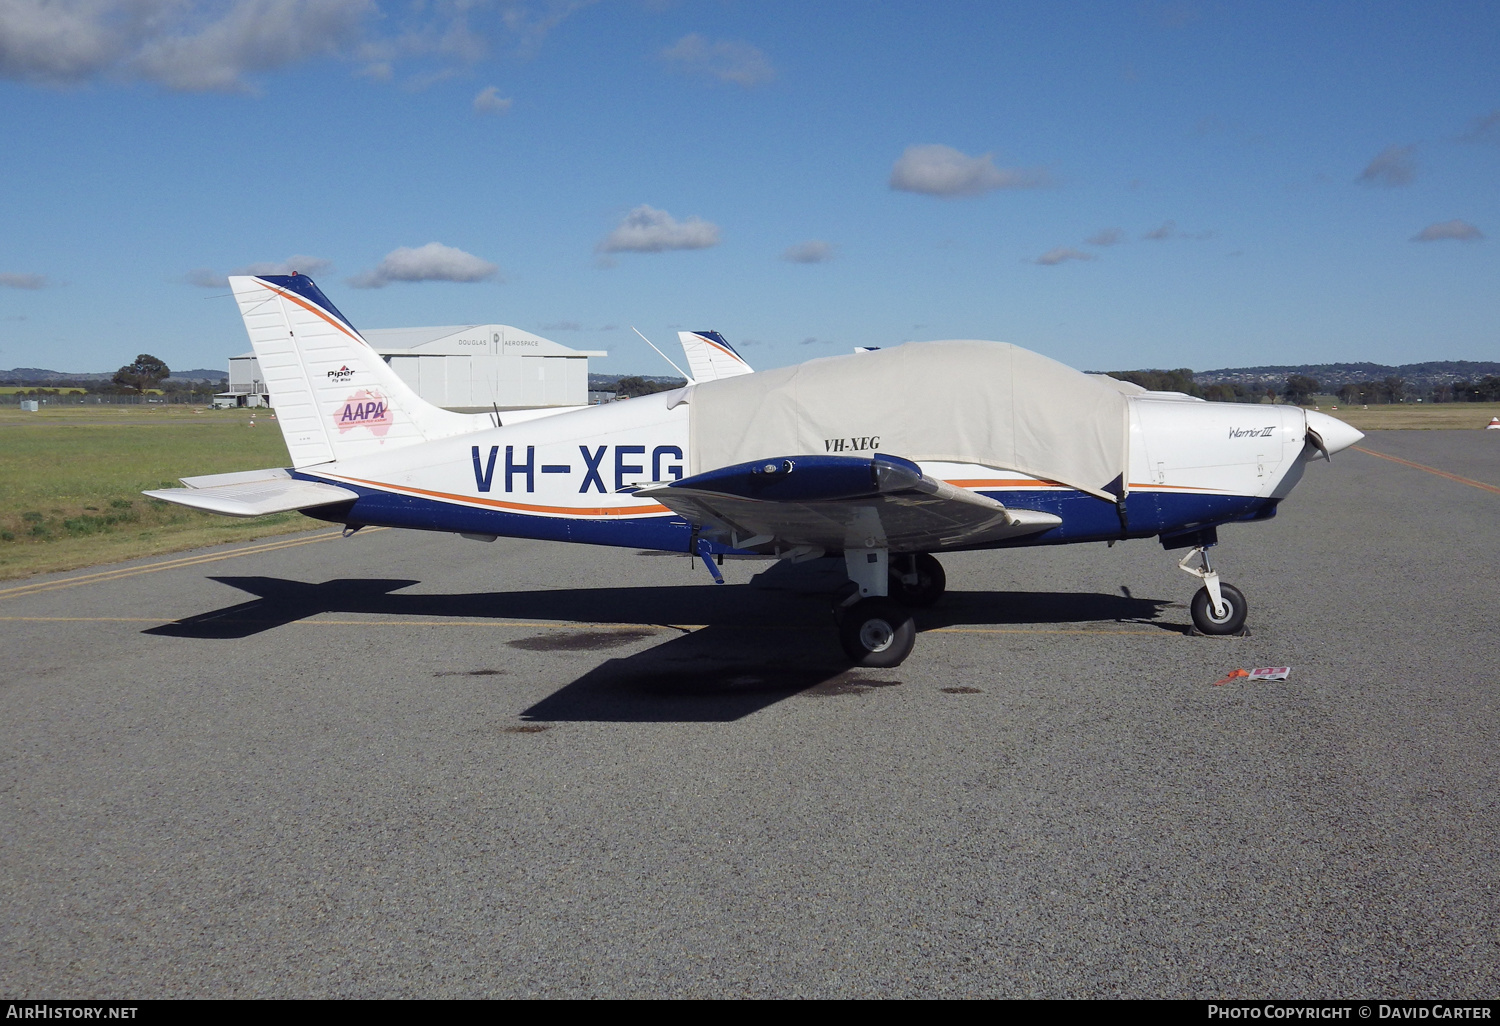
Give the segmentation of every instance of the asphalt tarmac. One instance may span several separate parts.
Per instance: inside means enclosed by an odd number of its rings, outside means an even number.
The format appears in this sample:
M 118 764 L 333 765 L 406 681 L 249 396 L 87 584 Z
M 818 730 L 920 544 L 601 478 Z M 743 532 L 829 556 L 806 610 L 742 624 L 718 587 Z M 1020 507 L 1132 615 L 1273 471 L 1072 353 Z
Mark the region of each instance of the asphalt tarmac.
M 305 535 L 0 585 L 0 994 L 8 998 L 625 996 L 1493 998 L 1500 990 L 1500 631 L 1500 432 L 1374 432 L 1361 445 L 1471 482 L 1351 450 L 1314 465 L 1273 522 L 1224 528 L 1214 562 L 1250 601 L 1250 638 L 1210 639 L 1187 634 L 1192 581 L 1154 541 L 943 556 L 950 588 L 900 669 L 845 669 L 821 592 L 836 582 L 824 569 L 729 560 L 721 588 L 690 558 L 505 539 L 491 544 L 397 530 Z M 1289 681 L 1214 684 L 1232 669 L 1290 665 Z

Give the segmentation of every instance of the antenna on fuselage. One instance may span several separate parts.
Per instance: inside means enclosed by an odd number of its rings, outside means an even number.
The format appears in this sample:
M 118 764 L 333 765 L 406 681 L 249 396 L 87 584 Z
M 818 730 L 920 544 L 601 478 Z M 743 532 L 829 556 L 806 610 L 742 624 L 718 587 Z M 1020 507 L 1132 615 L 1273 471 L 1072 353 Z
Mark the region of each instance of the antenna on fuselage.
M 667 362 L 677 373 L 681 375 L 690 383 L 695 383 L 695 379 L 690 375 L 684 372 L 645 336 L 632 326 L 632 330 Z

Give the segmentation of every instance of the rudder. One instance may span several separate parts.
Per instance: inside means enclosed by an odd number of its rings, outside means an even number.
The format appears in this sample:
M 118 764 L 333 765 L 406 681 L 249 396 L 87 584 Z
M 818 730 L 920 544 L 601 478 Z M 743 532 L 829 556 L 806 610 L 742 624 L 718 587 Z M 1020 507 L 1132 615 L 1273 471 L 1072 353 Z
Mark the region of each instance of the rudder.
M 296 275 L 236 276 L 229 279 L 295 468 L 300 469 L 477 430 L 487 425 L 486 417 L 452 413 L 423 401 L 399 378 L 307 276 Z

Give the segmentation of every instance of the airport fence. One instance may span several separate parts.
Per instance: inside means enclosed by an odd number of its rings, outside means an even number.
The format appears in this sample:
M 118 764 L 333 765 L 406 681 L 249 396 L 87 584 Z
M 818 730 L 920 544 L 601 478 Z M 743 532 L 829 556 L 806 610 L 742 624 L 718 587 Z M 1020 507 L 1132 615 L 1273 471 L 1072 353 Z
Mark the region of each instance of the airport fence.
M 121 406 L 152 405 L 212 405 L 212 396 L 185 394 L 170 394 L 141 396 L 135 395 L 89 394 L 44 394 L 0 393 L 0 406 L 10 407 L 18 406 L 24 401 L 38 401 L 42 408 L 65 406 L 69 407 L 98 405 Z

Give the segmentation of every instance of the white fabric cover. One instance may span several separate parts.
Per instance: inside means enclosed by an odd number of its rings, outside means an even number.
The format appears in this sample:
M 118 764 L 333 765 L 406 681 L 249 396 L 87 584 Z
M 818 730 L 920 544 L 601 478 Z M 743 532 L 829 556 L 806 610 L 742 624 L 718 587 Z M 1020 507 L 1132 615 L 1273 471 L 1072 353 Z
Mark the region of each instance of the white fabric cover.
M 882 350 L 813 360 L 802 364 L 696 385 L 690 402 L 691 470 L 693 474 L 757 459 L 799 455 L 858 455 L 878 451 L 913 459 L 973 463 L 1048 479 L 1112 501 L 1122 490 L 1127 459 L 1128 419 L 1126 398 L 1119 389 L 1041 355 L 1005 343 L 959 340 L 910 343 Z

